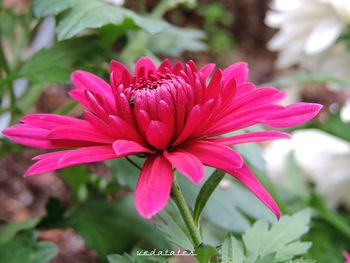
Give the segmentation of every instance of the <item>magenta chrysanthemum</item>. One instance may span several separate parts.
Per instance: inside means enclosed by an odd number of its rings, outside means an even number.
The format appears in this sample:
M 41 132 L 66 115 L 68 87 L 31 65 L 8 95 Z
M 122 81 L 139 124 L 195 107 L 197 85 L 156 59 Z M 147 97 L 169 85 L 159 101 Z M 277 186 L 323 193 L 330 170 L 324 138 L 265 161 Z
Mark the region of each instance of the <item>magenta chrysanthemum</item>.
M 70 92 L 70 96 L 86 108 L 84 119 L 80 119 L 52 114 L 32 114 L 21 119 L 22 124 L 7 128 L 3 133 L 11 140 L 24 145 L 39 148 L 66 148 L 63 150 L 35 156 L 36 163 L 27 170 L 25 177 L 79 164 L 102 161 L 140 153 L 147 158 L 143 166 L 136 189 L 135 198 L 136 209 L 144 217 L 149 218 L 163 209 L 166 205 L 170 194 L 173 177 L 173 166 L 194 183 L 199 183 L 204 175 L 204 164 L 224 171 L 234 177 L 242 183 L 279 217 L 278 206 L 245 164 L 241 156 L 229 146 L 245 143 L 263 141 L 291 137 L 286 133 L 275 131 L 264 131 L 245 133 L 227 137 L 221 135 L 257 124 L 281 128 L 302 124 L 315 116 L 321 108 L 320 104 L 306 103 L 298 103 L 287 106 L 276 105 L 286 94 L 272 87 L 257 88 L 251 83 L 247 82 L 248 70 L 246 63 L 234 64 L 222 71 L 209 64 L 198 70 L 192 61 L 185 64 L 178 63 L 173 66 L 165 59 L 157 69 L 151 59 L 143 57 L 136 63 L 134 75 L 118 62 L 112 61 L 110 69 L 110 84 L 90 73 L 78 70 L 71 75 L 75 89 Z

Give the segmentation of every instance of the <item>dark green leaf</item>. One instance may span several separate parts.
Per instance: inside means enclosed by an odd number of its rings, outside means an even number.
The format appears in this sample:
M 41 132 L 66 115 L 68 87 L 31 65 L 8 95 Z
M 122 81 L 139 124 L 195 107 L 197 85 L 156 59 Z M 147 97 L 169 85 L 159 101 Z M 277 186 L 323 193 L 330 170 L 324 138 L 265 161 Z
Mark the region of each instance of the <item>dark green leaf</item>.
M 62 19 L 59 23 L 57 29 L 58 39 L 61 40 L 71 38 L 86 29 L 97 28 L 110 24 L 118 25 L 123 24 L 125 20 L 130 20 L 139 27 L 152 34 L 158 33 L 168 27 L 168 24 L 162 21 L 140 16 L 133 12 L 122 7 L 108 4 L 105 2 L 97 0 L 34 0 L 34 11 L 37 17 L 42 17 L 56 15 L 66 10 L 67 10 Z
M 215 170 L 211 176 L 209 177 L 201 188 L 195 202 L 194 214 L 193 215 L 195 224 L 198 225 L 201 214 L 207 202 L 214 191 L 223 178 L 224 178 L 225 174 L 224 172 L 219 170 Z
M 78 61 L 82 61 L 92 57 L 93 55 L 98 53 L 98 49 L 95 44 L 96 42 L 91 38 L 80 38 L 57 43 L 52 47 L 48 49 L 43 49 L 35 54 L 20 68 L 19 73 L 20 76 L 28 78 L 31 82 L 40 83 L 68 83 L 70 74 L 73 70 L 73 65 Z M 89 41 L 89 45 L 85 44 Z
M 36 226 L 40 220 L 40 218 L 38 217 L 35 217 L 21 221 L 10 223 L 7 224 L 1 227 L 0 228 L 0 244 L 2 244 L 9 241 L 19 232 L 25 230 L 30 229 Z
M 89 200 L 83 204 L 79 209 L 74 212 L 66 219 L 59 223 L 60 226 L 73 227 L 83 238 L 90 249 L 96 250 L 101 260 L 105 260 L 107 255 L 114 253 L 121 253 L 128 250 L 133 247 L 136 243 L 143 242 L 146 247 L 161 249 L 165 249 L 170 248 L 168 244 L 154 226 L 148 221 L 141 218 L 135 211 L 133 198 L 129 195 L 115 202 L 107 202 L 104 200 Z
M 0 246 L 0 256 L 1 262 L 8 263 L 47 263 L 58 254 L 57 247 L 53 244 L 49 242 L 37 242 L 35 232 L 29 231 L 16 236 L 10 241 L 1 245 Z

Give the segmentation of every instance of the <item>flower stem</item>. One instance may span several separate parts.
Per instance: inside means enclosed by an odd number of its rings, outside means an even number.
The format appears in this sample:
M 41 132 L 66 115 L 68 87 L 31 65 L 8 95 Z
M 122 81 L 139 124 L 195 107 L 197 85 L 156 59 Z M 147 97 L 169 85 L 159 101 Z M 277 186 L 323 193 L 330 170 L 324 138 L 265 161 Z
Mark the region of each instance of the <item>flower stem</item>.
M 188 206 L 178 183 L 176 179 L 176 175 L 174 173 L 174 176 L 172 188 L 172 194 L 173 198 L 188 229 L 190 234 L 193 241 L 194 246 L 197 247 L 202 244 L 201 234 L 200 236 L 199 230 L 196 226 L 194 222 L 192 214 Z

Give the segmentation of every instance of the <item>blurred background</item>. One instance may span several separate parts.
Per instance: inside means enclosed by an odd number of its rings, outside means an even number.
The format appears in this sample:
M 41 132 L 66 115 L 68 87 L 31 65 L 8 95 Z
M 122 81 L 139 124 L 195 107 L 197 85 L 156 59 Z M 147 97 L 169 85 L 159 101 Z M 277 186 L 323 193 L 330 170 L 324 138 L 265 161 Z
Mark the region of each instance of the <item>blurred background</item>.
M 278 201 L 284 214 L 290 214 L 308 208 L 313 212 L 309 232 L 302 238 L 313 243 L 304 258 L 327 263 L 344 262 L 343 252 L 350 249 L 350 96 L 350 0 L 244 0 L 209 1 L 205 0 L 166 0 L 160 1 L 86 0 L 2 0 L 0 10 L 0 131 L 16 122 L 22 115 L 39 112 L 80 116 L 83 110 L 68 98 L 68 92 L 71 88 L 69 76 L 74 69 L 88 70 L 108 79 L 108 64 L 111 59 L 119 60 L 131 67 L 140 56 L 147 55 L 158 61 L 169 56 L 171 61 L 192 59 L 200 66 L 214 61 L 221 69 L 237 61 L 248 61 L 250 68 L 250 81 L 262 87 L 274 86 L 287 92 L 285 103 L 301 101 L 322 103 L 324 107 L 318 117 L 310 123 L 288 131 L 293 132 L 293 139 L 261 144 L 242 145 L 239 149 L 260 179 Z M 41 152 L 11 143 L 0 135 L 0 262 L 87 263 L 106 262 L 106 255 L 131 253 L 137 248 L 153 247 L 166 248 L 172 246 L 165 239 L 161 228 L 154 232 L 152 224 L 141 219 L 134 211 L 131 193 L 139 173 L 122 160 L 70 168 L 24 179 L 23 174 L 32 162 L 31 158 Z M 226 232 L 242 233 L 257 219 L 273 220 L 271 215 L 253 196 L 227 177 L 221 184 L 215 196 L 216 204 L 210 201 L 205 211 L 203 224 L 209 229 L 206 238 L 208 243 L 216 245 L 222 241 Z M 187 196 L 190 203 L 196 197 L 191 186 L 183 182 L 188 189 Z M 189 258 L 172 258 L 170 262 L 196 262 Z M 24 256 L 13 262 L 12 253 L 19 253 Z M 33 261 L 26 260 L 32 255 Z

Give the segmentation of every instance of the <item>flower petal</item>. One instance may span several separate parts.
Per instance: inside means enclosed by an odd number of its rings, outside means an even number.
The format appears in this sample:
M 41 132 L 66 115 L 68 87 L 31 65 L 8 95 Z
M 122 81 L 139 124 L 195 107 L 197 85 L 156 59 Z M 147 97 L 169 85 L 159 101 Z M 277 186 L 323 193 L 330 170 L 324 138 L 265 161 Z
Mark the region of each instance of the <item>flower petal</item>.
M 260 120 L 260 123 L 274 127 L 281 128 L 289 127 L 299 125 L 304 123 L 315 117 L 319 112 L 323 106 L 319 104 L 313 103 L 296 103 L 285 107 L 285 110 L 280 110 L 266 116 Z
M 31 114 L 21 118 L 20 121 L 27 124 L 40 128 L 49 129 L 49 130 L 61 125 L 78 125 L 82 126 L 89 125 L 85 120 L 83 120 L 71 117 L 53 114 Z
M 74 85 L 77 89 L 88 90 L 94 93 L 97 93 L 101 95 L 108 93 L 112 96 L 112 92 L 109 85 L 102 79 L 99 77 L 91 73 L 85 71 L 79 70 L 78 71 L 74 71 L 71 76 L 71 79 Z
M 187 177 L 194 183 L 197 184 L 201 181 L 205 174 L 204 173 L 204 168 L 202 163 L 196 156 L 185 151 L 179 150 L 178 150 L 171 152 L 166 151 L 165 150 L 164 155 L 172 164 L 178 170 Z
M 249 189 L 258 199 L 276 215 L 277 219 L 281 218 L 280 217 L 280 211 L 278 206 L 270 195 L 249 169 L 246 164 L 243 164 L 243 165 L 240 169 L 234 170 L 231 168 L 227 167 L 224 171 L 228 173 L 234 177 Z
M 182 147 L 183 150 L 190 153 L 198 158 L 203 164 L 216 167 L 220 169 L 226 168 L 227 166 L 231 167 L 235 167 L 236 169 L 240 168 L 243 164 L 243 160 L 241 156 L 233 149 L 227 146 L 212 142 L 208 141 L 200 140 L 195 141 L 191 142 Z
M 132 141 L 124 140 L 116 140 L 113 144 L 113 149 L 117 157 L 122 157 L 133 154 L 142 153 L 151 153 L 153 152 L 149 149 L 136 142 Z
M 27 146 L 38 148 L 48 149 L 58 147 L 54 145 L 53 145 L 47 137 L 50 131 L 50 130 L 45 129 L 36 127 L 26 124 L 19 124 L 7 128 L 3 131 L 2 132 L 8 139 L 17 143 Z
M 162 156 L 153 156 L 147 159 L 143 167 L 136 187 L 135 198 L 135 205 L 137 210 L 140 215 L 146 218 L 150 218 L 164 208 L 165 208 L 169 198 L 171 190 L 173 176 L 172 175 L 172 167 L 169 161 Z
M 136 62 L 135 67 L 135 75 L 138 79 L 140 76 L 140 74 L 142 70 L 142 68 L 144 68 L 144 72 L 146 77 L 147 77 L 149 73 L 156 74 L 157 70 L 156 66 L 155 65 L 151 59 L 147 57 L 142 57 Z
M 48 139 L 53 140 L 61 140 L 76 141 L 74 140 L 81 141 L 85 141 L 99 143 L 111 144 L 114 140 L 112 137 L 108 136 L 92 127 L 91 125 L 88 129 L 88 127 L 74 126 L 70 126 L 64 125 L 66 126 L 61 126 L 54 129 L 48 134 Z
M 49 153 L 37 156 L 33 159 L 39 160 L 27 170 L 24 176 L 29 176 L 39 174 L 79 164 L 91 163 L 92 162 L 104 161 L 110 159 L 117 158 L 111 146 L 93 146 L 91 147 L 86 147 L 74 150 L 71 150 L 56 152 Z
M 233 145 L 246 143 L 255 142 L 259 142 L 272 140 L 281 139 L 290 139 L 291 135 L 290 134 L 278 131 L 259 131 L 257 132 L 252 132 L 233 136 L 221 138 L 214 139 L 210 140 L 213 142 L 222 144 L 230 146 Z
M 225 85 L 229 82 L 230 82 L 233 77 L 235 79 L 237 84 L 239 84 L 247 81 L 248 77 L 249 71 L 247 63 L 243 62 L 239 62 L 231 65 L 224 70 L 223 73 L 223 84 Z
M 164 150 L 167 146 L 171 138 L 171 134 L 167 127 L 161 122 L 152 120 L 149 124 L 146 134 L 147 140 L 151 145 L 160 150 Z

